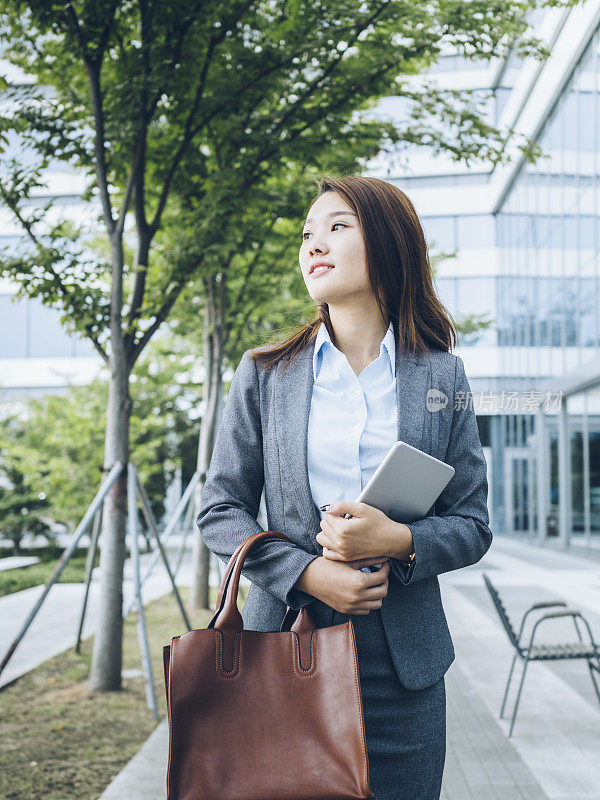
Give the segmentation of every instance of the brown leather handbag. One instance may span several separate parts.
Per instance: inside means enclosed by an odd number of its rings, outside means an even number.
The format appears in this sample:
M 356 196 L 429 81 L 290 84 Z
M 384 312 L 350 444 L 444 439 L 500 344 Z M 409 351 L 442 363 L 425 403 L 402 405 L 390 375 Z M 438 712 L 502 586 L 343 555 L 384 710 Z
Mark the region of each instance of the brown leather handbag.
M 352 621 L 325 628 L 316 628 L 305 606 L 298 612 L 288 608 L 281 631 L 265 632 L 245 630 L 237 604 L 239 581 L 245 557 L 255 542 L 267 537 L 289 538 L 277 531 L 261 531 L 246 538 L 230 558 L 219 590 L 215 613 L 207 628 L 175 636 L 163 652 L 169 733 L 167 800 L 345 800 L 374 797 L 370 785 L 356 645 Z

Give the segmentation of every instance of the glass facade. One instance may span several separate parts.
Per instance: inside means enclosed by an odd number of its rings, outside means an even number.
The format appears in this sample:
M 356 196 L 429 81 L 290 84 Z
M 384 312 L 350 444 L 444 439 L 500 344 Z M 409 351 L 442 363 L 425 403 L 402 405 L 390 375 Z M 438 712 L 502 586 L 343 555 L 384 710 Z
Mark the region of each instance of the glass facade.
M 455 255 L 436 266 L 435 285 L 440 299 L 459 323 L 471 315 L 492 318 L 492 327 L 460 335 L 459 346 L 466 361 L 474 398 L 478 391 L 541 394 L 545 389 L 559 396 L 551 408 L 477 409 L 480 436 L 488 462 L 490 519 L 493 531 L 563 547 L 600 547 L 600 31 L 582 31 L 581 56 L 568 69 L 554 75 L 556 92 L 535 106 L 533 135 L 543 151 L 535 164 L 524 161 L 506 172 L 499 182 L 477 170 L 449 175 L 408 176 L 398 184 L 407 191 L 424 192 L 435 182 L 437 190 L 430 213 L 419 209 L 430 251 Z M 513 52 L 505 66 L 489 121 L 499 125 L 524 65 Z M 481 200 L 496 193 L 487 213 L 473 214 Z M 450 203 L 440 199 L 450 197 L 449 188 L 457 189 Z M 532 96 L 538 87 L 534 78 L 529 89 Z M 459 59 L 448 63 L 461 69 Z M 536 10 L 540 20 L 546 10 Z
M 508 347 L 531 347 L 552 349 L 544 360 L 532 358 L 528 365 L 528 374 L 537 377 L 562 374 L 600 353 L 600 284 L 599 263 L 600 241 L 598 183 L 600 148 L 599 53 L 600 33 L 596 31 L 567 87 L 554 107 L 538 139 L 545 155 L 535 164 L 526 164 L 520 171 L 497 216 L 497 233 L 503 283 L 498 292 L 498 322 L 499 344 Z
M 600 114 L 600 30 L 596 31 L 537 137 L 545 154 L 536 164 L 524 163 L 506 194 L 495 221 L 500 267 L 494 293 L 501 372 L 508 385 L 519 377 L 533 387 L 555 383 L 557 392 L 566 386 L 558 413 L 496 416 L 489 421 L 503 447 L 495 454 L 494 515 L 498 530 L 564 546 L 600 547 L 600 222 L 599 218 Z
M 487 315 L 488 318 L 497 319 L 497 304 L 496 300 L 499 282 L 500 278 L 493 276 L 470 277 L 437 277 L 434 281 L 438 297 L 454 317 L 466 317 L 472 315 L 480 316 Z M 461 346 L 489 345 L 496 345 L 498 338 L 496 326 L 488 328 L 481 328 L 471 333 L 461 334 L 459 342 Z
M 69 335 L 60 323 L 60 311 L 44 306 L 40 301 L 30 298 L 15 300 L 11 294 L 0 295 L 0 359 L 39 358 L 94 356 L 95 352 L 92 344 L 87 340 L 78 336 Z

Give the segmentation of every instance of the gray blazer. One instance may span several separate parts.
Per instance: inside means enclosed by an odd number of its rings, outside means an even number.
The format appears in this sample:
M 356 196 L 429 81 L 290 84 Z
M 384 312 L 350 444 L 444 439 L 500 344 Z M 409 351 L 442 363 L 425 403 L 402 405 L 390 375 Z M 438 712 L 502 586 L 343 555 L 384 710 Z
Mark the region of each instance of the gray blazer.
M 309 612 L 319 628 L 332 625 L 333 609 L 311 595 L 293 588 L 302 571 L 323 551 L 316 538 L 320 530 L 320 512 L 312 500 L 307 467 L 307 430 L 313 383 L 312 360 L 315 340 L 310 341 L 283 373 L 281 362 L 269 371 L 257 365 L 246 350 L 235 372 L 220 423 L 196 521 L 206 546 L 226 563 L 241 541 L 261 529 L 257 517 L 264 485 L 268 529 L 282 532 L 292 541 L 268 540 L 255 544 L 245 562 L 243 573 L 252 583 L 242 615 L 246 629 L 264 631 L 279 630 L 288 606 L 296 610 L 310 603 Z M 437 575 L 478 562 L 491 545 L 492 535 L 488 524 L 486 463 L 471 403 L 458 401 L 469 397 L 470 388 L 460 356 L 439 350 L 417 355 L 396 348 L 397 438 L 451 464 L 456 472 L 426 517 L 410 524 L 416 557 L 410 569 L 391 558 L 388 589 L 380 610 L 394 665 L 401 683 L 410 690 L 422 689 L 438 681 L 456 658 L 441 599 Z M 427 390 L 437 389 L 449 397 L 445 407 L 427 407 Z

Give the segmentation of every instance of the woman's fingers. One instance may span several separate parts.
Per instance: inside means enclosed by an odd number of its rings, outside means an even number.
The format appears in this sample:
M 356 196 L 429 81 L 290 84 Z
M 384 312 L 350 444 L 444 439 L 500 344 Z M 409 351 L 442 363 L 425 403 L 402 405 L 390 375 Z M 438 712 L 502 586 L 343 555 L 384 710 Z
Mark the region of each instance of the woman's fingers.
M 379 609 L 382 604 L 382 599 L 367 600 L 362 600 L 358 609 L 352 612 L 356 614 L 367 614 L 372 610 Z
M 382 564 L 390 561 L 385 557 L 373 557 L 369 558 L 362 559 L 346 562 L 346 563 L 356 569 L 359 569 L 365 566 L 368 566 Z
M 366 582 L 368 586 L 380 584 L 386 580 L 389 573 L 390 566 L 389 561 L 386 561 L 381 567 L 380 569 L 369 573 L 365 573 Z

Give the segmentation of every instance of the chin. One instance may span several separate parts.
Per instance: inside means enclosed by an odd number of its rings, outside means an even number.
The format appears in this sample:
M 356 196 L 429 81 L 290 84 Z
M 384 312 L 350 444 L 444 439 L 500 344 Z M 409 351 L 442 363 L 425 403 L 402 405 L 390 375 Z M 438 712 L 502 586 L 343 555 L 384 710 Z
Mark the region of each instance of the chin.
M 324 296 L 311 294 L 312 299 L 318 304 L 329 304 L 330 301 L 329 298 Z

